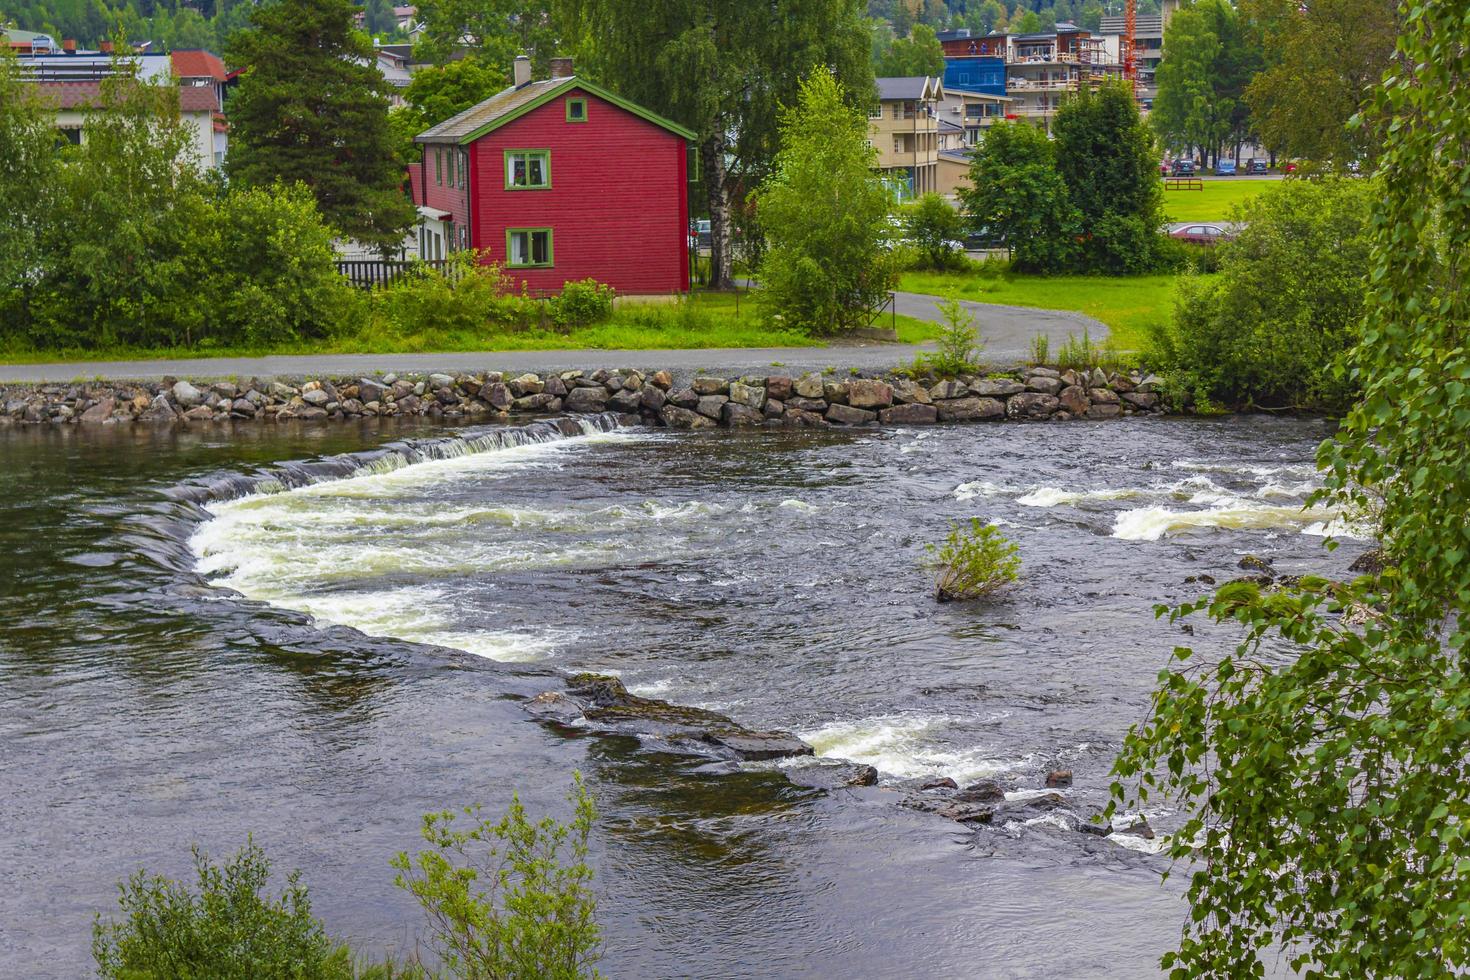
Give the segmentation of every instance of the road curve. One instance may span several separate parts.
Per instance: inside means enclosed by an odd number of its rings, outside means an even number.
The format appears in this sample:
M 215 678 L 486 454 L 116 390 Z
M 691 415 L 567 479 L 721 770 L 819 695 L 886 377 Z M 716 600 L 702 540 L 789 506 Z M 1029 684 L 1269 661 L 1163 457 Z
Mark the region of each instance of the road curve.
M 905 364 L 934 345 L 838 342 L 826 347 L 653 350 L 593 350 L 427 353 L 290 355 L 129 361 L 83 361 L 27 365 L 0 365 L 0 383 L 39 383 L 95 380 L 152 380 L 168 376 L 204 379 L 231 377 L 245 378 L 369 376 L 382 373 L 475 373 L 492 370 L 514 373 L 614 368 L 667 369 L 684 375 L 704 371 L 730 373 L 769 373 L 773 367 L 791 373 L 828 368 L 879 371 Z M 1106 326 L 1079 313 L 967 302 L 963 304 L 975 317 L 985 345 L 984 358 L 989 366 L 1002 367 L 1023 363 L 1030 350 L 1031 338 L 1040 333 L 1049 337 L 1054 352 L 1070 333 L 1080 336 L 1085 326 L 1095 341 L 1107 336 Z M 898 314 L 941 323 L 936 304 L 940 297 L 902 292 L 895 294 Z

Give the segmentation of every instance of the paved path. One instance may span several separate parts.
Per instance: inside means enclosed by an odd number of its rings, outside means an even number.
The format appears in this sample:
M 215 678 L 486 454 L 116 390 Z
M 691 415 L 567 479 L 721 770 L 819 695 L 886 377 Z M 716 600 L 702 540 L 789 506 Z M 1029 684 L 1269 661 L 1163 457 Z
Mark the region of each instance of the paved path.
M 172 360 L 80 362 L 27 365 L 0 365 L 0 382 L 64 382 L 96 379 L 149 380 L 167 376 L 194 378 L 251 377 L 369 376 L 378 373 L 475 372 L 493 370 L 517 373 L 624 367 L 667 369 L 681 374 L 705 371 L 731 373 L 766 373 L 777 365 L 790 374 L 832 367 L 840 369 L 887 370 L 909 361 L 932 346 L 876 343 L 844 343 L 821 348 L 521 351 L 516 352 L 289 355 L 248 358 L 203 358 Z M 1095 340 L 1106 336 L 1106 326 L 1081 314 L 965 302 L 965 307 L 975 314 L 985 345 L 986 362 L 1000 367 L 1021 363 L 1028 355 L 1032 336 L 1045 332 L 1054 351 L 1070 332 L 1080 335 L 1085 325 Z M 935 297 L 919 294 L 897 293 L 897 313 L 925 320 L 940 322 Z

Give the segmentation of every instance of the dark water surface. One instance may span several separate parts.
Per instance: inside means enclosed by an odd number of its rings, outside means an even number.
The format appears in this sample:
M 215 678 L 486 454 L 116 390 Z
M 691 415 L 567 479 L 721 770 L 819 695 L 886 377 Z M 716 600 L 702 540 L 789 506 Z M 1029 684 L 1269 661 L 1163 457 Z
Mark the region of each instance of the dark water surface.
M 1181 633 L 1152 616 L 1153 604 L 1195 596 L 1186 575 L 1232 576 L 1243 553 L 1273 556 L 1278 571 L 1340 573 L 1362 547 L 1320 548 L 1330 514 L 1301 514 L 1314 446 L 1331 428 L 1318 420 L 1241 419 L 991 426 L 856 433 L 671 434 L 630 430 L 371 470 L 287 492 L 238 496 L 242 476 L 273 462 L 368 449 L 395 438 L 450 435 L 425 423 L 175 431 L 138 428 L 0 429 L 0 897 L 0 976 L 84 976 L 92 916 L 114 902 L 116 881 L 138 867 L 182 876 L 191 842 L 223 854 L 252 832 L 284 869 L 301 867 L 328 928 L 372 951 L 413 943 L 419 913 L 391 884 L 388 857 L 415 844 L 422 812 L 477 801 L 499 809 L 517 788 L 532 810 L 561 812 L 571 771 L 582 770 L 601 810 L 596 860 L 610 976 L 1149 976 L 1187 912 L 1144 841 L 1089 838 L 1044 822 L 973 835 L 954 823 L 894 806 L 896 780 L 911 776 L 995 777 L 1023 791 L 1059 765 L 1076 771 L 1075 811 L 1104 803 L 1110 759 Z M 626 741 L 561 736 L 528 719 L 514 699 L 552 686 L 551 674 L 583 669 L 617 672 L 635 692 L 724 711 L 744 723 L 797 730 L 825 756 L 870 762 L 884 773 L 880 787 L 828 795 L 795 786 L 770 767 L 719 775 Z M 998 521 L 1023 549 L 1024 579 L 998 602 L 936 606 L 920 559 L 951 521 L 975 515 Z M 235 488 L 236 498 L 197 507 L 176 489 L 187 481 Z M 1230 642 L 1201 628 L 1196 645 Z

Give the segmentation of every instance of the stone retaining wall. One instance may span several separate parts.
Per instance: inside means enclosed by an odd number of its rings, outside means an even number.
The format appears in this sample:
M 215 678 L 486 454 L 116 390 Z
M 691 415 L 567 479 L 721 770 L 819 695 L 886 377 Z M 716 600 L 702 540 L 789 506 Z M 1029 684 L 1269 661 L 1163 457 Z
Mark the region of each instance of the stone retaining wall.
M 1037 367 L 1018 373 L 946 380 L 826 374 L 744 376 L 736 378 L 701 375 L 679 384 L 669 371 L 604 370 L 506 376 L 500 373 L 308 380 L 296 383 L 251 381 L 192 382 L 167 378 L 160 382 L 13 385 L 0 388 L 0 425 L 30 423 L 204 423 L 338 419 L 384 416 L 423 416 L 485 420 L 513 415 L 616 412 L 627 423 L 641 422 L 683 429 L 768 425 L 803 426 L 934 423 L 999 419 L 1099 419 L 1166 411 L 1159 379 L 1151 375 L 1076 371 Z

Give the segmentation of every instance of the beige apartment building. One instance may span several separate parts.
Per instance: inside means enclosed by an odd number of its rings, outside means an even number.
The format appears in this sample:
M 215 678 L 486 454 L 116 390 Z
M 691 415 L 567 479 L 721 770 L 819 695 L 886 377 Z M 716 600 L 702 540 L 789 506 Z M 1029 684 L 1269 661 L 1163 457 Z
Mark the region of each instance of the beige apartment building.
M 938 107 L 945 99 L 941 78 L 917 76 L 877 78 L 879 100 L 869 119 L 870 143 L 877 149 L 877 169 L 889 179 L 899 197 L 908 198 L 940 190 L 939 172 L 940 131 Z

